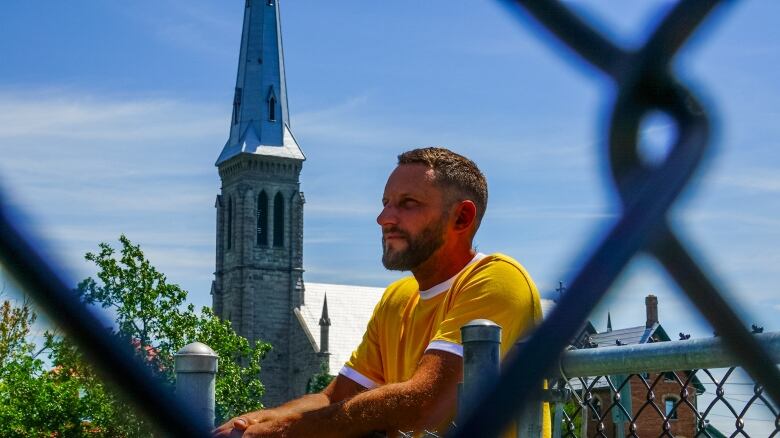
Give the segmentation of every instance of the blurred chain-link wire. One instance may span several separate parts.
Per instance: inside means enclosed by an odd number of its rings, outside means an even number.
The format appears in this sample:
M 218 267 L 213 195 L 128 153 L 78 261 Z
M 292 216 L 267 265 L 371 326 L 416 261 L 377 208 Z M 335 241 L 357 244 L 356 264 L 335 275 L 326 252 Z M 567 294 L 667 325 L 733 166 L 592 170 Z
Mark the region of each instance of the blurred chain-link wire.
M 496 436 L 517 412 L 540 398 L 539 382 L 550 373 L 560 354 L 619 275 L 637 254 L 644 253 L 656 258 L 669 274 L 723 338 L 726 344 L 740 359 L 740 363 L 774 402 L 780 402 L 780 374 L 767 353 L 752 336 L 738 316 L 737 304 L 726 301 L 722 288 L 694 259 L 669 221 L 669 211 L 680 193 L 686 188 L 708 149 L 711 129 L 708 111 L 697 98 L 674 74 L 671 63 L 677 52 L 706 18 L 725 1 L 711 0 L 682 0 L 671 7 L 640 48 L 628 51 L 611 41 L 557 0 L 502 0 L 513 14 L 534 20 L 563 45 L 563 50 L 573 52 L 611 80 L 616 92 L 603 154 L 608 157 L 615 188 L 623 202 L 621 215 L 602 240 L 592 249 L 555 309 L 527 342 L 509 354 L 500 379 L 485 391 L 464 424 L 454 432 L 457 437 Z M 667 115 L 677 127 L 677 137 L 665 160 L 656 164 L 644 163 L 638 150 L 641 120 L 652 111 Z M 657 405 L 649 404 L 647 408 L 657 412 Z

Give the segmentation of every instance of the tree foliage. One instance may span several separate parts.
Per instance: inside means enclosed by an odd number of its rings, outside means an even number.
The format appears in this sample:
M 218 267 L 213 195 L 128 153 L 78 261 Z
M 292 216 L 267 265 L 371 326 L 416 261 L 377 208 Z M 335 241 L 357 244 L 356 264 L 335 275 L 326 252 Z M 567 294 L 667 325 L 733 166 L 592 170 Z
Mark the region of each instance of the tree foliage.
M 324 360 L 320 365 L 320 369 L 318 373 L 314 374 L 309 380 L 307 384 L 306 392 L 309 394 L 318 393 L 325 389 L 331 382 L 335 377 L 329 373 L 329 368 L 327 360 Z
M 262 358 L 271 346 L 261 342 L 251 345 L 247 339 L 236 334 L 228 321 L 220 320 L 207 306 L 197 312 L 192 304 L 186 304 L 187 293 L 175 284 L 169 284 L 165 276 L 152 266 L 139 247 L 122 235 L 119 240 L 122 247 L 118 251 L 105 243 L 100 243 L 98 252 L 85 254 L 86 259 L 94 263 L 97 269 L 95 278 L 89 277 L 78 284 L 77 291 L 84 303 L 105 308 L 116 320 L 110 329 L 121 342 L 131 346 L 141 361 L 146 364 L 173 389 L 174 381 L 174 354 L 186 344 L 197 341 L 207 344 L 219 355 L 219 363 L 216 384 L 216 414 L 218 422 L 244 412 L 262 407 L 260 401 L 264 388 L 258 378 Z M 0 436 L 96 436 L 129 437 L 154 435 L 148 423 L 134 413 L 116 390 L 104 382 L 70 339 L 53 332 L 44 332 L 42 346 L 37 350 L 30 331 L 36 319 L 27 302 L 17 307 L 6 299 L 0 311 Z M 45 352 L 46 362 L 38 357 Z

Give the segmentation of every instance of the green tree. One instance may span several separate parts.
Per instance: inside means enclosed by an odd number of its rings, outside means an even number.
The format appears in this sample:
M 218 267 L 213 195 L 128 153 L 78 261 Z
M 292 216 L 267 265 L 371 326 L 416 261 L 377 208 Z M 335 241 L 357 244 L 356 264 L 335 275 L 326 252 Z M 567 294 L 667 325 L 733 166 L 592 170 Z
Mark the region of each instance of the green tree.
M 105 243 L 100 243 L 98 252 L 85 254 L 86 259 L 94 263 L 97 269 L 95 278 L 89 277 L 78 284 L 77 292 L 85 303 L 106 308 L 116 318 L 114 326 L 109 328 L 121 341 L 127 343 L 148 366 L 172 387 L 175 378 L 173 364 L 175 352 L 190 342 L 199 341 L 208 345 L 220 356 L 216 384 L 216 415 L 219 422 L 244 412 L 262 407 L 260 401 L 264 387 L 258 379 L 262 359 L 271 346 L 258 341 L 253 345 L 234 331 L 229 322 L 221 320 L 206 306 L 197 313 L 193 305 L 184 303 L 188 294 L 178 286 L 170 283 L 146 258 L 140 248 L 123 235 L 119 239 L 121 246 L 118 251 Z M 38 350 L 30 338 L 30 329 L 36 317 L 27 304 L 17 308 L 7 301 L 0 310 L 0 416 L 0 436 L 105 436 L 118 437 L 151 436 L 153 432 L 145 421 L 134 414 L 114 388 L 103 382 L 70 338 L 50 332 L 45 333 L 42 349 Z M 46 365 L 38 357 L 45 350 L 50 362 Z
M 0 436 L 40 436 L 49 431 L 56 431 L 69 435 L 77 435 L 82 422 L 75 408 L 79 402 L 79 395 L 77 386 L 70 382 L 59 383 L 38 357 L 46 348 L 37 349 L 31 338 L 31 330 L 36 320 L 36 316 L 26 301 L 20 306 L 15 305 L 9 300 L 4 300 L 0 309 Z
M 310 394 L 319 392 L 326 388 L 331 382 L 335 377 L 329 373 L 328 363 L 325 359 L 320 365 L 320 371 L 311 377 L 307 383 L 306 391 Z

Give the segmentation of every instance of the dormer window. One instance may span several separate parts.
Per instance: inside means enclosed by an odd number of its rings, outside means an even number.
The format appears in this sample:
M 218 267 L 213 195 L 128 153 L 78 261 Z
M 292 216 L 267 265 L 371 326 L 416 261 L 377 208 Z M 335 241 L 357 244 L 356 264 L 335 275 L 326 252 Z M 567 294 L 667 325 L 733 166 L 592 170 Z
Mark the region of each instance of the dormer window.
M 241 103 L 241 96 L 242 88 L 236 86 L 235 91 L 233 106 L 233 117 L 232 115 L 233 124 L 237 124 L 239 117 L 239 111 Z
M 274 122 L 276 121 L 276 99 L 273 97 L 271 97 L 268 102 L 269 107 L 268 110 L 269 117 L 269 121 Z
M 268 90 L 267 97 L 267 105 L 268 121 L 275 122 L 277 118 L 277 99 L 275 93 L 274 87 L 270 86 Z

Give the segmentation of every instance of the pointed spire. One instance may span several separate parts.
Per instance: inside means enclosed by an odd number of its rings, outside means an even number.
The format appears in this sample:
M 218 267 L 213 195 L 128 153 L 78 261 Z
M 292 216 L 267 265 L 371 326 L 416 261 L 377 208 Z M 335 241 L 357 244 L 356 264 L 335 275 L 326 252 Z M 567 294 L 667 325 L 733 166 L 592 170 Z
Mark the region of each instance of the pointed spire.
M 331 322 L 328 313 L 327 299 L 327 295 L 325 293 L 321 319 L 320 317 L 319 324 L 321 326 L 330 326 Z
M 607 328 L 607 332 L 611 332 L 612 330 L 611 316 L 609 312 L 608 313 Z
M 329 354 L 329 329 L 331 322 L 328 313 L 327 300 L 327 296 L 325 293 L 322 314 L 319 322 L 320 328 L 320 345 L 319 354 Z
M 286 85 L 280 21 L 279 0 L 246 0 L 237 76 L 230 127 L 230 136 L 217 161 L 217 165 L 241 153 L 250 153 L 303 160 L 304 157 L 291 132 L 287 101 Z

